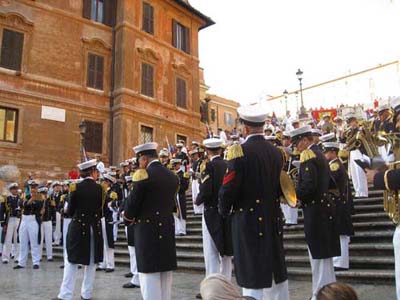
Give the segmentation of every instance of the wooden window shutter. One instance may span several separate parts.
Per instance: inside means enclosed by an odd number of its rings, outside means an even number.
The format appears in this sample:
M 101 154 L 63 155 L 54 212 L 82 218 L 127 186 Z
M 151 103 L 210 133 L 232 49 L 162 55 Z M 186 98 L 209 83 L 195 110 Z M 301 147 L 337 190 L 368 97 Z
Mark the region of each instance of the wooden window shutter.
M 111 26 L 115 26 L 116 20 L 116 8 L 117 0 L 104 0 L 104 18 L 103 23 L 106 25 Z
M 94 87 L 95 69 L 95 55 L 89 53 L 88 56 L 88 63 L 87 68 L 88 72 L 87 79 L 87 86 L 92 87 Z
M 187 53 L 190 53 L 190 29 L 187 27 L 183 27 L 184 29 L 184 35 L 183 33 L 184 41 L 184 47 L 183 51 Z
M 91 0 L 83 0 L 83 17 L 89 19 L 91 19 Z
M 141 92 L 142 94 L 150 97 L 154 97 L 154 67 L 151 65 L 144 63 L 142 63 L 142 76 L 141 83 L 142 81 Z
M 104 69 L 104 58 L 101 56 L 96 56 L 97 60 L 96 67 L 97 74 L 96 75 L 96 88 L 100 90 L 103 90 Z
M 153 34 L 154 34 L 154 7 L 149 4 L 145 2 L 143 2 L 142 13 L 142 30 L 148 33 Z
M 87 152 L 102 153 L 103 131 L 103 124 L 101 123 L 89 121 L 85 121 L 87 127 L 85 135 L 85 149 Z
M 173 18 L 172 23 L 172 45 L 175 47 L 177 47 L 177 23 Z
M 6 29 L 3 30 L 3 35 L 1 53 L 1 57 L 0 66 L 9 69 L 17 71 L 21 71 L 21 67 L 23 48 L 24 34 L 22 33 Z

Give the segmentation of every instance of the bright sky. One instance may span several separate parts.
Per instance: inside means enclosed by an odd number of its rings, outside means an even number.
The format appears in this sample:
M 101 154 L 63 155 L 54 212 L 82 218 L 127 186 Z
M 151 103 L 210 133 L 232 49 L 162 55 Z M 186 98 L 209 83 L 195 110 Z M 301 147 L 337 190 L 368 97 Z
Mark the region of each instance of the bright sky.
M 200 64 L 205 70 L 205 81 L 211 88 L 209 92 L 244 104 L 266 99 L 267 95 L 280 95 L 286 89 L 290 91 L 298 88 L 298 81 L 295 74 L 298 68 L 302 68 L 304 86 L 310 85 L 358 71 L 395 60 L 400 59 L 400 0 L 189 0 L 192 5 L 213 19 L 217 24 L 200 31 Z

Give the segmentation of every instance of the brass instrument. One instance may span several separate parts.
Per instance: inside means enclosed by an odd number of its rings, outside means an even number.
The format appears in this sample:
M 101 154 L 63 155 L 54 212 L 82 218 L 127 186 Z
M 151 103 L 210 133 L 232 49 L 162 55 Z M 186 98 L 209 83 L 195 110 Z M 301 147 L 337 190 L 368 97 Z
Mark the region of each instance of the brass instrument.
M 388 189 L 384 191 L 384 199 L 383 201 L 385 213 L 386 211 L 393 222 L 396 225 L 400 223 L 400 191 L 396 190 L 388 190 Z M 400 161 L 396 161 L 396 162 L 390 164 L 388 170 L 390 171 L 391 170 L 400 169 Z
M 282 169 L 280 175 L 280 183 L 282 191 L 284 195 L 285 201 L 289 206 L 293 208 L 297 206 L 297 198 L 295 188 L 295 182 L 291 176 L 290 175 L 291 156 L 289 156 L 289 155 L 283 147 L 278 147 L 278 148 L 281 152 L 283 159 L 283 166 L 289 159 L 289 171 L 287 172 Z M 296 170 L 298 168 L 296 168 L 292 170 Z
M 346 131 L 346 145 L 345 150 L 350 151 L 357 149 L 363 148 L 366 153 L 365 154 L 371 158 L 379 156 L 377 137 L 373 135 L 372 128 L 372 121 L 362 121 L 357 131 L 351 128 Z

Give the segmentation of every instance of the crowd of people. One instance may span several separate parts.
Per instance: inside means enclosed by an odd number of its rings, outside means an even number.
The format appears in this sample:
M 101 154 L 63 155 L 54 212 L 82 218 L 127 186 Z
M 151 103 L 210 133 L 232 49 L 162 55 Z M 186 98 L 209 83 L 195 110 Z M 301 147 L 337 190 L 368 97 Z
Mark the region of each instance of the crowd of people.
M 210 135 L 202 142 L 193 141 L 189 146 L 183 141 L 178 141 L 172 154 L 170 148 L 162 148 L 159 152 L 157 143 L 147 143 L 133 147 L 136 156 L 106 169 L 99 157 L 78 164 L 79 179 L 75 171 L 69 174 L 75 179 L 41 182 L 30 177 L 23 187 L 16 183 L 8 184 L 8 193 L 0 200 L 1 242 L 2 262 L 6 264 L 15 259 L 14 269 L 25 269 L 30 248 L 33 269 L 39 269 L 45 244 L 47 261 L 53 261 L 52 244 L 63 245 L 63 279 L 57 299 L 72 300 L 78 267 L 85 267 L 81 291 L 81 299 L 91 299 L 96 271 L 114 272 L 114 248 L 119 226 L 124 226 L 130 258 L 130 272 L 125 276 L 131 280 L 123 288 L 140 288 L 144 300 L 171 300 L 172 273 L 177 267 L 175 236 L 186 235 L 187 203 L 186 195 L 189 188 L 192 195 L 194 214 L 202 214 L 202 236 L 206 275 L 196 299 L 266 299 L 290 300 L 283 236 L 285 227 L 297 224 L 299 209 L 303 211 L 305 237 L 308 249 L 312 274 L 311 300 L 337 299 L 328 297 L 333 292 L 353 293 L 352 299 L 358 299 L 350 287 L 336 283 L 335 270 L 349 270 L 349 241 L 354 232 L 351 218 L 353 207 L 350 177 L 357 197 L 368 197 L 368 181 L 377 188 L 398 191 L 400 182 L 398 166 L 396 135 L 400 128 L 400 99 L 396 99 L 392 104 L 379 107 L 376 118 L 367 122 L 352 114 L 332 118 L 325 114 L 320 122 L 291 119 L 289 113 L 280 127 L 273 126 L 267 112 L 261 106 L 255 105 L 238 108 L 241 126 L 230 133 L 220 130 L 219 135 Z M 397 296 L 400 300 L 400 245 L 395 244 L 395 257 Z M 243 297 L 231 283 L 233 268 L 237 283 L 242 289 Z M 400 210 L 395 204 L 389 214 L 400 219 Z M 295 200 L 287 198 L 293 188 Z M 290 177 L 290 183 L 283 181 L 282 177 Z M 395 237 L 400 234 L 400 229 L 396 228 Z

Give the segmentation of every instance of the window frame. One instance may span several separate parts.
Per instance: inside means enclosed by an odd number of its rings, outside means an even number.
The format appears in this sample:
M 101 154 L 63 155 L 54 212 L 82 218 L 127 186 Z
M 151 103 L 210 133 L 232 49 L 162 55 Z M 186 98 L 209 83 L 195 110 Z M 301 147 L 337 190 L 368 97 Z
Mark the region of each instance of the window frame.
M 146 128 L 151 129 L 152 137 L 152 141 L 150 142 L 154 142 L 155 138 L 155 130 L 154 126 L 148 125 L 150 124 L 139 123 L 139 131 L 138 140 L 138 144 L 142 144 L 147 143 L 149 142 L 147 141 L 142 140 L 142 128 Z
M 4 138 L 5 139 L 0 139 L 0 143 L 7 143 L 14 144 L 18 144 L 18 136 L 19 118 L 20 118 L 19 113 L 19 109 L 15 108 L 8 107 L 1 105 L 0 106 L 0 110 L 5 110 L 5 121 L 3 130 Z M 14 134 L 13 141 L 6 140 L 7 121 L 6 117 L 7 113 L 7 111 L 14 111 L 15 113 L 15 119 Z
M 90 0 L 90 20 L 100 23 L 104 24 L 104 0 Z M 102 4 L 102 9 L 101 16 L 101 20 L 99 20 L 99 5 L 100 1 Z M 94 19 L 92 14 L 93 12 L 93 4 L 95 4 L 95 11 L 96 15 Z
M 224 114 L 224 124 L 227 126 L 234 126 L 234 118 L 232 113 L 230 112 L 225 111 Z M 228 119 L 232 121 L 232 123 L 231 125 L 228 121 L 227 123 L 227 116 L 231 116 Z
M 174 19 L 172 19 L 172 46 L 188 54 L 191 54 L 191 29 Z
M 87 144 L 87 142 L 88 140 L 86 135 L 88 134 L 87 128 L 86 130 L 84 140 L 85 138 L 84 148 L 85 146 L 85 151 L 88 152 L 94 153 L 103 154 L 103 143 L 104 127 L 105 127 L 103 122 L 95 120 L 89 120 L 85 119 L 84 122 L 86 123 L 86 127 L 88 128 L 88 124 L 90 123 L 98 125 L 101 125 L 101 140 L 99 141 L 100 149 L 102 151 L 91 151 L 94 150 L 100 150 L 98 149 L 88 149 Z
M 180 109 L 188 110 L 188 80 L 185 78 L 179 75 L 176 75 L 175 78 L 175 105 Z M 185 83 L 185 106 L 178 105 L 179 95 L 180 94 L 178 90 L 179 88 L 178 84 L 178 80 L 180 80 Z
M 21 72 L 23 64 L 24 49 L 24 45 L 26 37 L 26 36 L 25 32 L 18 30 L 12 29 L 7 27 L 3 27 L 1 31 L 1 35 L 0 56 L 0 67 L 9 70 L 16 72 Z M 1 64 L 3 59 L 4 38 L 4 36 L 5 30 L 6 31 L 16 34 L 22 35 L 21 47 L 20 52 L 20 59 L 18 63 L 18 68 L 10 68 L 10 66 L 6 66 Z M 14 50 L 10 52 L 16 53 L 15 49 L 11 49 Z
M 106 59 L 105 55 L 103 55 L 93 52 L 89 50 L 88 52 L 87 50 L 87 56 L 86 77 L 86 87 L 89 88 L 104 92 L 105 74 L 105 63 Z M 97 60 L 98 58 L 102 58 L 102 64 L 103 62 L 102 69 L 102 78 L 101 89 L 97 87 L 98 73 L 97 64 Z M 94 56 L 95 60 L 94 78 L 93 79 L 94 86 L 90 86 L 90 56 Z
M 140 65 L 141 70 L 140 71 L 141 76 L 140 79 L 140 94 L 146 97 L 148 97 L 154 99 L 155 99 L 155 90 L 156 82 L 155 84 L 156 72 L 156 66 L 153 64 L 146 61 L 142 61 Z M 153 95 L 149 95 L 144 92 L 147 92 L 143 90 L 144 88 L 144 77 L 143 79 L 144 73 L 143 74 L 144 69 L 144 65 L 151 67 L 152 71 L 152 77 L 151 82 L 152 80 L 151 93 Z
M 142 23 L 141 30 L 151 35 L 154 35 L 155 33 L 155 20 L 154 16 L 155 12 L 154 6 L 149 3 L 150 2 L 144 1 L 142 3 Z M 151 17 L 152 18 L 148 19 L 145 17 L 149 17 L 146 13 L 147 12 L 146 7 L 147 7 L 150 9 L 151 13 Z M 150 26 L 150 28 L 147 28 L 147 26 Z
M 175 134 L 176 143 L 177 143 L 181 140 L 184 140 L 185 142 L 185 147 L 187 147 L 188 143 L 187 145 L 188 141 L 188 136 L 184 134 L 178 133 Z

